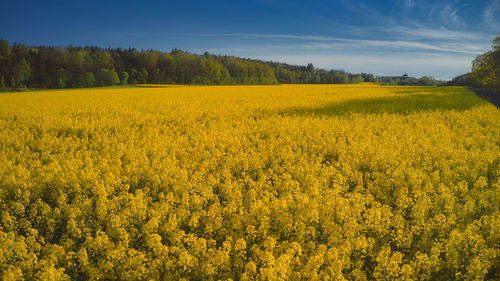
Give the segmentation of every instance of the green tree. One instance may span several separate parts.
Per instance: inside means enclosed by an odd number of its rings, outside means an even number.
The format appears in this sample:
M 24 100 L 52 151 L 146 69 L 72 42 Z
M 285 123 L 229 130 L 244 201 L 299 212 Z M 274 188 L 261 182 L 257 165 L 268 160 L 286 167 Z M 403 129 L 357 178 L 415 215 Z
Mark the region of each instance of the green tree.
M 0 40 L 0 59 L 5 59 L 11 56 L 11 48 L 7 41 L 5 40 Z
M 360 74 L 357 75 L 352 78 L 352 83 L 360 83 L 364 82 L 364 79 L 362 75 Z
M 95 75 L 96 83 L 97 86 L 112 86 L 120 83 L 120 81 L 118 75 L 114 70 L 110 70 L 102 68 L 103 69 L 98 70 Z
M 121 85 L 127 85 L 128 83 L 129 76 L 128 72 L 124 71 L 122 72 L 121 73 L 121 78 L 120 76 Z
M 153 51 L 146 51 L 148 52 L 143 52 L 140 58 L 141 59 L 141 63 L 148 71 L 149 72 L 153 72 L 156 67 L 157 67 L 158 61 L 158 56 L 157 52 Z
M 148 71 L 143 67 L 140 72 L 139 74 L 140 80 L 137 81 L 142 84 L 147 83 L 149 75 Z
M 465 74 L 457 76 L 447 83 L 447 85 L 454 86 L 474 86 L 476 82 L 474 80 L 471 76 L 471 74 L 470 72 Z
M 0 89 L 5 89 L 6 87 L 5 79 L 4 76 L 1 76 L 0 81 Z
M 113 69 L 114 65 L 114 60 L 111 56 L 111 53 L 105 50 L 101 49 L 97 49 L 93 55 L 89 58 L 89 62 L 94 70 L 105 69 Z
M 25 84 L 31 76 L 31 67 L 29 63 L 24 59 L 26 58 L 22 58 L 16 65 L 14 71 L 14 76 L 18 84 L 16 85 L 19 87 L 26 86 Z
M 473 61 L 471 77 L 484 87 L 489 88 L 500 90 L 500 36 L 497 36 L 493 41 L 492 46 L 492 50 L 484 54 L 478 55 L 474 61 Z
M 340 71 L 336 73 L 335 72 L 334 83 L 342 84 L 345 84 L 350 83 L 349 75 L 346 73 L 342 71 Z
M 204 81 L 209 84 L 219 84 L 221 79 L 221 75 L 222 75 L 220 67 L 214 60 L 212 60 L 210 56 L 206 53 L 204 58 L 202 59 L 201 64 L 202 70 L 202 74 L 204 77 L 203 81 Z
M 56 73 L 57 81 L 57 88 L 66 88 L 68 85 L 69 76 L 67 71 L 63 68 L 59 68 Z
M 82 85 L 83 79 L 84 74 L 85 76 L 85 71 L 84 64 L 85 66 L 86 55 L 85 51 L 81 50 L 75 50 L 69 47 L 70 51 L 67 57 L 67 65 L 66 69 L 69 74 L 68 84 L 72 87 L 80 87 L 84 85 Z
M 84 87 L 93 87 L 95 84 L 96 80 L 94 74 L 91 72 L 86 72 L 83 77 L 82 83 Z
M 139 73 L 135 68 L 132 68 L 129 70 L 130 76 L 129 75 L 130 84 L 134 85 L 139 83 L 138 82 Z
M 176 80 L 176 75 L 175 71 L 176 67 L 175 62 L 173 56 L 167 53 L 164 53 L 159 55 L 158 60 L 158 66 L 164 75 L 162 79 L 167 83 L 171 83 L 171 82 Z
M 229 84 L 230 82 L 230 74 L 227 68 L 223 66 L 221 66 L 221 73 L 220 80 L 220 84 Z
M 306 68 L 307 68 L 307 70 L 308 72 L 313 73 L 315 69 L 314 65 L 311 63 L 309 63 Z
M 176 68 L 178 83 L 184 84 L 187 83 L 192 83 L 193 79 L 197 75 L 196 71 L 200 69 L 199 63 L 196 57 L 181 51 L 177 50 L 174 54 L 175 59 L 177 67 Z
M 111 70 L 112 81 L 112 85 L 115 85 L 120 84 L 120 80 L 118 75 L 116 71 L 115 70 Z
M 434 78 L 427 76 L 423 76 L 419 79 L 418 83 L 419 85 L 430 86 L 434 86 L 438 83 L 437 82 Z

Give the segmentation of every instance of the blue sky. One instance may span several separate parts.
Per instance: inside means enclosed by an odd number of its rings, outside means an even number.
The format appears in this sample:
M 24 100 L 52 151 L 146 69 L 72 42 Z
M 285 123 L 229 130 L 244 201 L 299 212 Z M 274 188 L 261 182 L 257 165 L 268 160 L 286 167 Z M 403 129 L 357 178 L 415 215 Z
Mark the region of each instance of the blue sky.
M 177 48 L 197 53 L 208 51 L 212 53 L 278 61 L 293 64 L 305 64 L 312 62 L 315 66 L 327 69 L 343 69 L 350 72 L 365 72 L 380 75 L 399 75 L 405 72 L 412 76 L 430 75 L 444 80 L 469 71 L 475 56 L 490 49 L 491 41 L 500 31 L 500 0 L 365 0 L 361 1 L 333 0 L 318 1 L 308 0 L 271 0 L 155 1 L 131 1 L 125 0 L 77 1 L 59 0 L 37 1 L 17 0 L 3 2 L 0 14 L 0 37 L 9 41 L 33 45 L 65 46 L 70 45 L 94 45 L 105 47 L 152 49 L 167 51 Z

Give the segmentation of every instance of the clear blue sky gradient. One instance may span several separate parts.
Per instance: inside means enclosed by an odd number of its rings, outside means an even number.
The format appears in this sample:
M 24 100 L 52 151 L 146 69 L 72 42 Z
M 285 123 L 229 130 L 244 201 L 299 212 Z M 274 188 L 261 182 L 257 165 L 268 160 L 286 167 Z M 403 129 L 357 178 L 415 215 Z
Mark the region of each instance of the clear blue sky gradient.
M 430 75 L 442 79 L 448 79 L 460 74 L 470 71 L 471 63 L 475 56 L 490 49 L 491 41 L 500 31 L 500 0 L 365 0 L 359 1 L 337 0 L 316 1 L 308 0 L 156 1 L 132 1 L 124 0 L 78 1 L 58 0 L 38 1 L 18 0 L 4 1 L 0 15 L 0 37 L 9 41 L 31 45 L 65 46 L 69 45 L 152 49 L 167 51 L 177 48 L 197 53 L 208 51 L 215 54 L 229 55 L 284 62 L 292 64 L 305 64 L 312 62 L 315 66 L 327 69 L 343 69 L 350 72 L 365 72 L 377 75 L 399 75 L 406 72 L 412 76 Z

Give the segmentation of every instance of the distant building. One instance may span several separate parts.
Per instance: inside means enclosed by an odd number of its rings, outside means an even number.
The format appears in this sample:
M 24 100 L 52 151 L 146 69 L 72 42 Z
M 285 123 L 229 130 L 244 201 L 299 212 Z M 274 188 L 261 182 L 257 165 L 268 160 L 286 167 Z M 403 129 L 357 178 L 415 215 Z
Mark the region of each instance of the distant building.
M 386 76 L 378 77 L 379 81 L 380 81 L 385 84 L 396 85 L 417 85 L 418 83 L 418 79 L 413 77 L 411 77 L 406 73 L 405 73 L 401 76 Z

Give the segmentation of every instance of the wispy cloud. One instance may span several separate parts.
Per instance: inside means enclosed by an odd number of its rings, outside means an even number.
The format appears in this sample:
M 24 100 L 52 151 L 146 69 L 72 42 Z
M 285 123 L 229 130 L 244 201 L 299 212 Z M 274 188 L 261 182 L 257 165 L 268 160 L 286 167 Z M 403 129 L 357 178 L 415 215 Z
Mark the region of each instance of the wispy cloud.
M 217 48 L 209 50 L 213 53 L 249 56 L 255 58 L 285 62 L 293 64 L 306 64 L 312 61 L 317 67 L 342 69 L 352 72 L 369 72 L 379 75 L 398 75 L 403 72 L 407 72 L 414 76 L 431 75 L 440 79 L 450 79 L 455 76 L 468 72 L 472 61 L 476 55 L 489 49 L 489 37 L 479 33 L 473 34 L 465 32 L 453 31 L 443 28 L 433 29 L 425 27 L 420 27 L 413 29 L 409 27 L 390 27 L 379 31 L 393 34 L 395 39 L 380 40 L 339 36 L 328 36 L 289 34 L 215 34 L 202 36 L 222 36 L 249 39 L 245 42 L 259 42 L 254 44 L 242 44 L 237 47 Z M 408 36 L 411 32 L 414 36 Z
M 319 41 L 331 41 L 337 39 L 334 37 L 325 36 L 311 35 L 303 35 L 281 34 L 260 34 L 254 33 L 252 34 L 221 34 L 224 36 L 245 37 L 261 38 L 274 39 L 287 39 L 298 40 Z
M 363 50 L 370 50 L 383 52 L 394 51 L 433 51 L 438 52 L 459 53 L 475 55 L 485 51 L 485 48 L 481 45 L 473 45 L 463 46 L 458 44 L 448 43 L 431 44 L 429 43 L 406 41 L 397 41 L 367 40 L 349 39 L 339 38 L 333 43 L 310 43 L 312 44 L 301 45 L 302 48 L 316 49 L 323 48 L 341 48 L 339 47 Z
M 460 13 L 465 9 L 474 5 L 469 1 L 465 2 L 461 0 L 452 0 L 454 1 L 449 1 L 444 4 L 438 4 L 433 7 L 432 11 L 440 10 L 441 21 L 445 24 L 451 27 L 459 28 L 463 28 L 467 27 L 467 22 L 461 17 Z
M 423 39 L 436 40 L 434 39 L 449 40 L 476 40 L 481 41 L 490 38 L 490 35 L 485 34 L 481 32 L 468 32 L 452 30 L 442 27 L 435 28 L 431 28 L 423 26 L 416 26 L 412 27 L 404 26 L 398 26 L 394 27 L 390 27 L 386 28 L 386 32 L 395 32 L 399 34 L 399 35 L 410 36 L 414 38 Z
M 405 4 L 407 8 L 412 8 L 416 5 L 413 0 L 405 0 Z
M 459 1 L 457 0 L 450 3 L 446 4 L 444 8 L 441 13 L 442 16 L 444 21 L 447 21 L 452 23 L 455 24 L 463 25 L 463 23 L 461 19 L 457 14 L 458 10 L 453 6 Z
M 450 33 L 446 34 L 443 29 L 433 32 L 424 29 L 415 31 L 418 33 L 427 34 L 427 37 L 442 39 L 457 39 L 458 41 L 449 40 L 447 41 L 431 41 L 427 42 L 423 41 L 399 40 L 382 40 L 360 39 L 349 38 L 329 36 L 307 35 L 281 34 L 259 34 L 255 33 L 249 34 L 201 34 L 198 36 L 224 37 L 253 38 L 275 40 L 283 40 L 287 42 L 265 42 L 265 44 L 281 48 L 312 49 L 318 49 L 339 48 L 355 50 L 369 50 L 382 52 L 391 50 L 402 51 L 424 51 L 445 52 L 471 54 L 476 55 L 487 50 L 487 45 L 470 41 L 465 44 L 463 42 L 463 37 L 474 37 L 465 33 Z M 409 30 L 401 29 L 402 34 L 409 33 Z
M 499 17 L 500 13 L 500 0 L 494 0 L 490 2 L 490 3 L 485 9 L 483 15 L 484 13 L 483 21 L 487 26 L 494 30 L 500 30 L 500 21 Z

